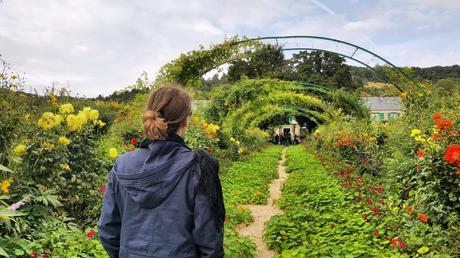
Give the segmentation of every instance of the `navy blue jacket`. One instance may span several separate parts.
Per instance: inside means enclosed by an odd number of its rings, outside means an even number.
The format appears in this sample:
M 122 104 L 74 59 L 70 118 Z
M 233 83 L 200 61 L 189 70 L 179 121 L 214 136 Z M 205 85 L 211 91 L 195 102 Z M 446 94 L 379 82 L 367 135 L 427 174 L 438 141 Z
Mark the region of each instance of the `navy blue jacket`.
M 170 134 L 165 141 L 144 141 L 140 148 L 122 155 L 117 159 L 113 168 L 110 173 L 98 228 L 101 242 L 111 257 L 127 257 L 131 258 L 152 257 L 223 257 L 223 224 L 225 211 L 219 213 L 212 204 L 206 191 L 200 191 L 199 187 L 204 163 L 212 167 L 213 174 L 218 172 L 218 161 L 206 154 L 203 162 L 197 161 L 197 153 L 190 150 L 179 136 Z M 217 191 L 218 202 L 223 205 L 220 183 L 216 174 L 217 184 L 210 184 Z

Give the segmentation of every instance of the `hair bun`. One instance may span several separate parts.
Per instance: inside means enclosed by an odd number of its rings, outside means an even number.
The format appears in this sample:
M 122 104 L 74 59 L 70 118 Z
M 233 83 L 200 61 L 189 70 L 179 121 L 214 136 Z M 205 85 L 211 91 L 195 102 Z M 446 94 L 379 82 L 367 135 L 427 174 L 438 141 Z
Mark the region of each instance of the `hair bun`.
M 167 124 L 157 111 L 148 110 L 144 112 L 143 117 L 143 124 L 144 130 L 146 133 L 148 139 L 153 140 L 163 140 L 166 138 L 167 134 Z
M 145 111 L 143 116 L 144 118 L 144 122 L 147 119 L 155 120 L 160 117 L 159 113 L 157 111 L 153 111 L 149 110 L 147 111 Z

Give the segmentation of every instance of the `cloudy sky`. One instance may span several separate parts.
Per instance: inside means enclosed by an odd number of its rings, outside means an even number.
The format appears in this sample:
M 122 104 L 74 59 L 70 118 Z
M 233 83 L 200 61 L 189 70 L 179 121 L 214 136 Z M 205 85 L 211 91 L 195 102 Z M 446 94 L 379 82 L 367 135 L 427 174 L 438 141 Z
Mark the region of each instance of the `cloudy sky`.
M 418 66 L 451 65 L 460 63 L 460 1 L 456 0 L 284 0 L 162 0 L 130 0 L 50 0 L 44 1 L 22 0 L 0 0 L 0 55 L 17 71 L 25 73 L 27 88 L 33 87 L 40 89 L 51 85 L 53 81 L 68 84 L 74 94 L 89 96 L 105 95 L 132 84 L 144 69 L 153 78 L 160 67 L 184 52 L 196 49 L 200 44 L 205 46 L 222 41 L 226 36 L 245 35 L 249 37 L 283 35 L 313 35 L 337 38 L 357 44 L 379 54 L 399 66 Z

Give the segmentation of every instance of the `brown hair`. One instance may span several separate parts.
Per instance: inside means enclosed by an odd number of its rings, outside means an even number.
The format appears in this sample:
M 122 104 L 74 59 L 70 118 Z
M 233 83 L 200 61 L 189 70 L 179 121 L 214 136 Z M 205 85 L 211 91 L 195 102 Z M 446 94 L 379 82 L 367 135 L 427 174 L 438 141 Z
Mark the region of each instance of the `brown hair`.
M 172 132 L 176 133 L 180 127 L 182 122 L 191 112 L 191 96 L 182 88 L 178 85 L 173 85 L 161 86 L 152 92 L 147 102 L 143 117 L 143 125 L 147 138 L 151 140 L 164 140 L 168 133 Z

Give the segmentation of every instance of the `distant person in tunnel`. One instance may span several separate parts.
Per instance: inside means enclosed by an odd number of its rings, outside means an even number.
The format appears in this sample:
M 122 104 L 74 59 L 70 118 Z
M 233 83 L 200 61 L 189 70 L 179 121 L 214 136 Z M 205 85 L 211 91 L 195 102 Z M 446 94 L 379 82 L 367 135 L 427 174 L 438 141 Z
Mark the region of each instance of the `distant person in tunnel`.
M 187 147 L 182 137 L 187 129 L 191 112 L 191 98 L 185 90 L 176 86 L 164 86 L 153 91 L 148 100 L 143 116 L 143 127 L 147 137 L 136 150 L 126 153 L 117 159 L 109 175 L 108 184 L 98 225 L 101 243 L 111 257 L 145 257 L 223 257 L 223 228 L 225 213 L 221 186 L 218 175 L 219 163 L 204 150 L 193 151 Z

